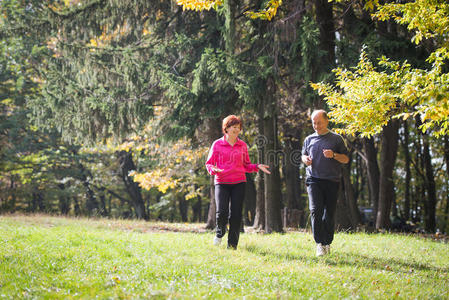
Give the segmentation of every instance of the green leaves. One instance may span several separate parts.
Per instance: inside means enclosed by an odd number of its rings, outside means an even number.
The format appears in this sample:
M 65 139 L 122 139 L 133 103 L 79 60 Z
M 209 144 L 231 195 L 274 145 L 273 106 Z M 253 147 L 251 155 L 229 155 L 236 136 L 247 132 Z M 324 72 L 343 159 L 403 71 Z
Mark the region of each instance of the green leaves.
M 312 84 L 312 87 L 317 90 L 321 95 L 325 95 L 332 111 L 330 114 L 331 119 L 338 124 L 345 125 L 344 133 L 352 135 L 359 134 L 363 136 L 370 136 L 381 131 L 383 126 L 387 124 L 393 110 L 397 108 L 397 92 L 395 92 L 395 84 L 389 80 L 388 74 L 381 72 L 377 72 L 363 50 L 358 64 L 354 71 L 344 70 L 339 68 L 334 71 L 336 75 L 336 88 L 329 84 Z
M 353 71 L 344 70 L 340 68 L 335 69 L 336 79 L 335 85 L 321 83 L 312 85 L 320 94 L 325 96 L 332 110 L 330 114 L 333 121 L 344 126 L 343 131 L 348 134 L 359 134 L 363 136 L 370 136 L 380 132 L 392 117 L 405 119 L 411 116 L 420 116 L 422 123 L 421 130 L 425 131 L 432 130 L 432 135 L 439 136 L 449 134 L 449 101 L 447 95 L 449 91 L 449 74 L 444 71 L 446 62 L 449 57 L 449 46 L 447 33 L 449 29 L 449 4 L 443 1 L 420 0 L 404 4 L 390 3 L 379 5 L 373 16 L 381 20 L 393 19 L 400 24 L 407 24 L 409 30 L 414 30 L 416 34 L 412 40 L 417 44 L 421 43 L 424 38 L 433 40 L 439 47 L 426 60 L 434 65 L 429 69 L 414 68 L 406 62 L 391 61 L 385 57 L 380 58 L 377 67 L 367 58 L 366 49 L 362 50 L 359 62 Z M 369 10 L 378 5 L 377 1 L 368 1 L 366 5 Z

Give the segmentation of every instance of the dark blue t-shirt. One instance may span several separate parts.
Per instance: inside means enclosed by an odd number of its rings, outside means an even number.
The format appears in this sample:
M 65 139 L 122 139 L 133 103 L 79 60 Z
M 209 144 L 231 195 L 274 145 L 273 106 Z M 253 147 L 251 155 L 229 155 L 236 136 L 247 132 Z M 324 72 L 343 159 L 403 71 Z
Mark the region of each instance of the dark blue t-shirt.
M 310 177 L 329 180 L 339 182 L 341 175 L 341 163 L 332 158 L 326 158 L 323 153 L 324 148 L 332 150 L 336 153 L 347 155 L 348 151 L 342 137 L 334 132 L 330 131 L 322 136 L 316 133 L 310 135 L 305 138 L 302 151 L 302 154 L 311 156 L 312 160 L 312 164 L 306 168 L 306 174 L 308 178 Z

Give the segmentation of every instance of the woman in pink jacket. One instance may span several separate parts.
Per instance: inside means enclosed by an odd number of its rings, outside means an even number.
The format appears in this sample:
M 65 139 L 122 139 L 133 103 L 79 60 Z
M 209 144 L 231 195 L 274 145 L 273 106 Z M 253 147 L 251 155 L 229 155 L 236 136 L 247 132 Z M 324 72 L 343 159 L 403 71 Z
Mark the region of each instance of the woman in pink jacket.
M 206 165 L 208 172 L 215 177 L 216 220 L 217 224 L 214 245 L 219 245 L 226 232 L 226 226 L 229 219 L 228 248 L 236 249 L 239 240 L 240 228 L 242 217 L 242 209 L 245 192 L 246 172 L 257 172 L 259 169 L 268 174 L 271 174 L 268 170 L 269 166 L 261 164 L 252 164 L 249 158 L 247 144 L 238 138 L 238 136 L 242 129 L 242 123 L 240 119 L 234 115 L 230 115 L 223 120 L 222 129 L 224 136 L 213 143 L 210 149 Z

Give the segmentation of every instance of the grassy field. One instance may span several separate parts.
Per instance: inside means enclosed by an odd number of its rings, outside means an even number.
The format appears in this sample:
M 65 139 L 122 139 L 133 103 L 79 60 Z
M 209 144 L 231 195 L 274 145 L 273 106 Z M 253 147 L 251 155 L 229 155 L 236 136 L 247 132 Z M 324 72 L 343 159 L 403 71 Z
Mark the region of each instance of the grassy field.
M 336 235 L 331 255 L 319 258 L 315 257 L 315 247 L 310 233 L 294 232 L 267 235 L 252 233 L 242 233 L 238 251 L 227 250 L 225 245 L 216 248 L 212 244 L 213 234 L 209 232 L 193 232 L 204 225 L 154 223 L 131 221 L 74 219 L 42 216 L 0 216 L 0 299 L 34 298 L 45 299 L 82 299 L 101 298 L 124 299 L 201 299 L 258 299 L 347 298 L 378 299 L 393 298 L 416 299 L 449 299 L 449 244 L 415 236 L 387 234 L 340 233 Z

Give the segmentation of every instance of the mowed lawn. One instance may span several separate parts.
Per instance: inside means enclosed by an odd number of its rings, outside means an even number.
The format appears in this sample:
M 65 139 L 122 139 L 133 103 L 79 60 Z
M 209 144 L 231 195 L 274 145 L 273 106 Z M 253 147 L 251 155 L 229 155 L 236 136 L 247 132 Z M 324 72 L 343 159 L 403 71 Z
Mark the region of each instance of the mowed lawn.
M 41 299 L 149 299 L 276 299 L 324 299 L 358 298 L 367 299 L 401 298 L 406 299 L 449 299 L 449 247 L 447 243 L 415 236 L 391 234 L 337 233 L 331 255 L 320 258 L 316 257 L 312 234 L 305 232 L 289 232 L 285 234 L 270 234 L 246 233 L 241 235 L 239 247 L 236 251 L 226 249 L 225 243 L 218 247 L 212 246 L 213 232 L 195 232 L 205 226 L 201 224 L 174 224 L 102 219 L 83 219 L 41 216 L 13 216 L 0 216 L 0 299 L 36 298 Z

